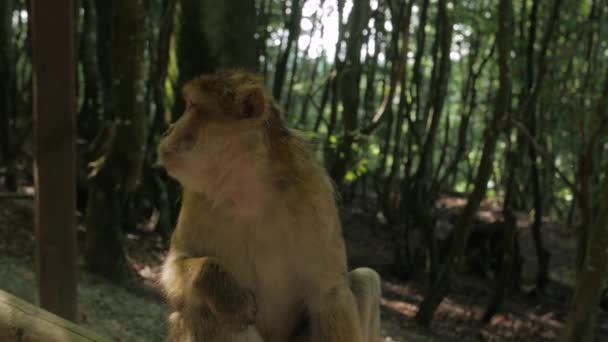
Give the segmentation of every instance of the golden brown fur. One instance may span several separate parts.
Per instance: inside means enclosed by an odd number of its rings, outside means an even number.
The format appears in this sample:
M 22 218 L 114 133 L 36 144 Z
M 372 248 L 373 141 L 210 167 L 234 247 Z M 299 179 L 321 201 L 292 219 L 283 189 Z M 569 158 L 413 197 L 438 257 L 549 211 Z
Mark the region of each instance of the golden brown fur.
M 254 341 L 376 342 L 380 340 L 379 313 L 380 277 L 371 269 L 360 269 L 347 273 L 346 256 L 332 185 L 324 169 L 315 159 L 299 136 L 285 127 L 279 108 L 265 90 L 262 81 L 255 75 L 240 71 L 226 71 L 197 78 L 184 86 L 184 98 L 188 105 L 186 111 L 162 141 L 159 150 L 161 163 L 183 186 L 183 203 L 167 260 L 163 266 L 162 284 L 174 312 L 170 318 L 170 341 Z

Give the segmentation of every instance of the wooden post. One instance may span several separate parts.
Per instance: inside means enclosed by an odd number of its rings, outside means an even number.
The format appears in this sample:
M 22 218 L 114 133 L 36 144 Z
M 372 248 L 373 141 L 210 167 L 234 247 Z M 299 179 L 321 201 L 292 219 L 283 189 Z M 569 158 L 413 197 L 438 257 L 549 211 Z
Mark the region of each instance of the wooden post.
M 72 320 L 76 320 L 76 258 L 75 201 L 75 79 L 73 15 L 73 0 L 32 0 L 33 82 L 35 149 L 34 172 L 36 191 L 35 209 L 38 303 L 41 307 L 62 317 Z

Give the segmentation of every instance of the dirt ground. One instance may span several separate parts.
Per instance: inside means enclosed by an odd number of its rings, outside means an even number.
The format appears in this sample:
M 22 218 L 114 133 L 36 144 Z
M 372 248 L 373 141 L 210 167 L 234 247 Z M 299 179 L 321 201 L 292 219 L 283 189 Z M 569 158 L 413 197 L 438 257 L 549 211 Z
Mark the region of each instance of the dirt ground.
M 471 276 L 457 276 L 451 292 L 438 309 L 430 332 L 416 325 L 413 318 L 426 291 L 424 275 L 402 283 L 389 274 L 393 248 L 391 234 L 377 225 L 375 215 L 362 209 L 363 205 L 355 203 L 342 209 L 344 230 L 349 252 L 349 261 L 352 266 L 370 265 L 383 275 L 382 325 L 385 342 L 392 341 L 556 341 L 563 326 L 571 291 L 572 267 L 574 259 L 574 231 L 548 221 L 543 228 L 545 241 L 553 256 L 551 263 L 551 281 L 546 294 L 539 296 L 524 291 L 533 281 L 535 266 L 534 252 L 530 235 L 523 216 L 519 235 L 524 261 L 523 274 L 524 290 L 509 295 L 501 310 L 488 325 L 479 324 L 479 320 L 492 292 L 492 280 Z M 164 323 L 167 309 L 155 286 L 155 280 L 166 249 L 156 234 L 144 231 L 126 236 L 131 264 L 138 275 L 125 287 L 118 286 L 84 271 L 80 272 L 78 291 L 80 324 L 117 341 L 163 341 L 166 327 Z M 33 215 L 31 200 L 24 199 L 18 200 L 0 199 L 0 288 L 33 303 L 35 279 L 33 250 L 35 242 L 32 229 Z M 596 333 L 597 341 L 608 341 L 608 314 L 600 312 Z M 488 203 L 479 216 L 493 218 L 497 207 Z M 443 205 L 451 209 L 464 204 L 456 199 L 448 199 Z

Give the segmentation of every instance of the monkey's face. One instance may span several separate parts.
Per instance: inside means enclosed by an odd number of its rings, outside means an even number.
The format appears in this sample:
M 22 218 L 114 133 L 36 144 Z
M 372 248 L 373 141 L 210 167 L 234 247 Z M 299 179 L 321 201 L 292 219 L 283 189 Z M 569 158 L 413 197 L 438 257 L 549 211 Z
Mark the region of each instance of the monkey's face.
M 258 87 L 245 87 L 235 91 L 232 96 L 223 98 L 197 90 L 189 92 L 185 91 L 186 110 L 164 135 L 159 145 L 159 160 L 162 166 L 187 189 L 198 192 L 220 191 L 236 172 L 247 172 L 254 163 L 262 159 L 265 147 L 263 129 L 266 104 L 264 92 Z

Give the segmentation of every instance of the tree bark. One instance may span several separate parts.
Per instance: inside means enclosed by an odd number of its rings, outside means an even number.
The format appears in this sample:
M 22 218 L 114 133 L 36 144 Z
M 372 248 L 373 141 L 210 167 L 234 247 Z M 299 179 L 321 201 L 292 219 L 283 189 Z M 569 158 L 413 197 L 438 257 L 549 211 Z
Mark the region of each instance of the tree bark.
M 452 25 L 447 13 L 447 0 L 439 0 L 438 5 L 438 12 L 436 20 L 437 36 L 433 45 L 433 65 L 430 86 L 433 90 L 424 114 L 423 122 L 430 116 L 431 123 L 421 150 L 418 168 L 412 180 L 411 194 L 406 195 L 410 202 L 410 211 L 413 221 L 418 224 L 424 237 L 429 258 L 430 270 L 429 277 L 432 285 L 438 276 L 438 268 L 439 264 L 434 229 L 435 224 L 432 217 L 432 210 L 436 195 L 436 180 L 432 179 L 433 173 L 433 157 L 437 132 L 447 91 L 447 85 L 450 67 L 450 53 L 452 29 Z
M 495 50 L 495 42 L 493 42 L 488 53 L 481 62 L 476 71 L 474 68 L 475 58 L 478 53 L 478 43 L 472 43 L 472 52 L 469 57 L 470 58 L 467 76 L 461 98 L 461 108 L 460 121 L 458 129 L 457 142 L 456 148 L 454 154 L 454 158 L 447 166 L 443 175 L 439 180 L 439 185 L 445 185 L 449 176 L 455 176 L 458 172 L 458 167 L 465 154 L 467 145 L 467 137 L 469 133 L 469 128 L 470 120 L 477 106 L 477 82 L 482 74 L 488 61 L 492 58 Z
M 321 62 L 325 57 L 324 52 L 318 57 L 316 58 L 310 70 L 309 82 L 301 107 L 299 116 L 297 122 L 296 126 L 303 127 L 307 127 L 308 123 L 309 105 L 313 101 L 314 93 L 313 89 L 316 84 L 317 76 L 318 78 L 319 73 L 318 69 Z
M 287 73 L 287 65 L 292 48 L 295 41 L 296 52 L 296 56 L 293 57 L 297 59 L 297 41 L 300 35 L 301 25 L 300 27 L 302 8 L 304 3 L 300 4 L 300 0 L 291 0 L 291 13 L 287 25 L 288 35 L 285 48 L 280 54 L 277 62 L 273 86 L 273 95 L 276 100 L 280 102 L 286 75 Z
M 401 82 L 401 90 L 399 106 L 396 123 L 394 130 L 394 135 L 395 139 L 392 154 L 393 160 L 391 164 L 387 178 L 384 184 L 384 188 L 381 195 L 381 203 L 384 209 L 385 215 L 390 220 L 391 217 L 395 216 L 393 206 L 388 202 L 391 202 L 391 191 L 393 191 L 393 183 L 401 166 L 401 162 L 403 130 L 406 115 L 409 115 L 410 104 L 408 103 L 405 94 L 407 86 L 407 71 L 405 67 L 406 59 L 409 48 L 409 32 L 414 1 L 410 1 L 407 6 L 401 10 L 399 24 L 402 37 L 401 51 L 398 55 L 399 59 L 393 63 L 396 67 L 393 75 L 395 83 L 391 82 L 389 90 L 389 96 L 382 105 L 392 108 L 393 98 L 397 82 Z M 385 168 L 386 158 L 383 158 L 382 167 L 383 171 Z M 386 143 L 386 153 L 391 147 Z M 390 137 L 390 130 L 387 135 Z
M 578 275 L 577 284 L 571 310 L 569 314 L 561 341 L 566 342 L 589 342 L 593 341 L 593 335 L 598 305 L 602 291 L 608 274 L 606 271 L 608 268 L 608 236 L 608 177 L 604 177 L 603 187 L 603 191 L 598 203 L 599 207 L 589 229 L 590 240 L 583 266 Z
M 508 289 L 513 287 L 519 283 L 520 268 L 516 218 L 514 212 L 513 203 L 516 186 L 515 179 L 517 170 L 515 166 L 518 154 L 507 139 L 508 144 L 507 148 L 505 164 L 506 176 L 504 185 L 505 191 L 503 206 L 503 217 L 504 219 L 501 252 L 500 269 L 494 285 L 494 292 L 483 315 L 482 320 L 485 324 L 489 322 L 500 307 L 503 302 Z M 506 137 L 511 136 L 511 125 L 508 125 L 506 132 Z
M 385 35 L 384 24 L 386 19 L 383 13 L 384 7 L 381 5 L 373 12 L 372 16 L 375 20 L 374 25 L 375 30 L 373 39 L 375 48 L 373 54 L 370 54 L 369 49 L 369 41 L 371 41 L 371 33 L 368 37 L 367 54 L 365 63 L 367 67 L 366 78 L 366 83 L 363 98 L 364 122 L 367 122 L 373 115 L 375 104 L 375 100 L 377 93 L 377 88 L 376 80 L 379 68 L 383 72 L 387 70 L 387 68 L 381 69 L 378 65 L 378 61 L 381 49 L 382 41 Z M 397 47 L 393 49 L 393 54 L 396 54 Z M 400 21 L 393 19 L 393 22 Z M 400 12 L 403 7 L 400 7 L 399 10 Z
M 113 121 L 110 125 L 107 151 L 97 162 L 91 182 L 86 222 L 87 234 L 84 252 L 87 267 L 94 272 L 111 279 L 123 280 L 127 273 L 126 260 L 122 237 L 125 222 L 123 218 L 127 215 L 126 208 L 139 184 L 145 154 L 146 132 L 146 109 L 144 85 L 144 58 L 146 39 L 144 9 L 141 0 L 115 2 L 110 54 L 111 64 L 111 93 L 110 114 Z
M 88 152 L 94 153 L 95 148 L 93 142 L 99 132 L 101 124 L 104 118 L 103 87 L 102 77 L 99 69 L 98 48 L 98 28 L 97 9 L 93 0 L 83 0 L 84 17 L 82 42 L 80 49 L 84 81 L 84 86 L 83 103 L 79 115 L 78 123 L 80 136 L 88 142 Z M 88 163 L 88 153 L 84 153 L 85 157 L 84 163 Z
M 168 124 L 165 114 L 167 109 L 165 105 L 165 85 L 169 60 L 170 39 L 173 31 L 175 12 L 177 0 L 164 0 L 162 4 L 158 37 L 156 44 L 155 58 L 151 62 L 148 95 L 148 101 L 150 110 L 153 114 L 147 145 L 149 150 L 143 172 L 146 185 L 153 193 L 152 197 L 159 214 L 157 229 L 165 241 L 169 241 L 173 223 L 177 217 L 178 209 L 178 199 L 170 195 L 178 192 L 176 183 L 169 178 L 165 172 L 152 167 L 156 162 L 156 146 L 162 133 L 166 131 Z
M 214 0 L 181 0 L 181 14 L 177 49 L 179 73 L 178 82 L 180 87 L 188 81 L 204 73 L 209 73 L 219 69 L 240 68 L 252 71 L 257 71 L 258 63 L 256 55 L 256 42 L 254 36 L 256 29 L 255 4 L 254 0 L 227 0 L 219 2 Z M 180 115 L 184 108 L 183 101 L 177 100 L 173 112 L 174 116 Z M 180 94 L 182 89 L 177 89 L 175 94 Z
M 492 172 L 492 166 L 495 148 L 501 129 L 502 123 L 510 108 L 511 88 L 510 56 L 512 45 L 512 5 L 511 0 L 500 0 L 498 7 L 498 28 L 496 35 L 498 49 L 499 87 L 495 102 L 495 113 L 485 132 L 484 143 L 481 160 L 480 160 L 473 190 L 461 215 L 456 223 L 454 237 L 446 263 L 441 268 L 438 279 L 424 299 L 416 316 L 416 320 L 423 326 L 429 326 L 432 320 L 433 315 L 439 305 L 448 292 L 451 285 L 451 276 L 454 269 L 460 265 L 463 259 L 470 229 L 474 216 L 485 194 L 489 178 Z
M 111 72 L 111 45 L 113 26 L 113 19 L 114 7 L 116 0 L 95 0 L 97 19 L 97 54 L 100 72 L 102 80 L 102 87 L 104 110 L 105 117 L 109 117 L 109 109 L 111 104 L 112 98 L 111 83 L 112 79 Z
M 13 159 L 13 152 L 11 135 L 11 122 L 15 115 L 15 109 L 13 95 L 13 90 L 15 86 L 14 57 L 14 52 L 12 20 L 14 5 L 13 0 L 4 0 L 0 2 L 0 80 L 0 112 L 2 115 L 0 119 L 0 151 L 2 163 L 6 167 L 4 177 L 4 185 L 8 191 L 17 191 L 17 185 Z
M 416 144 L 421 145 L 422 143 L 421 138 L 421 120 L 420 113 L 421 107 L 420 103 L 422 90 L 423 89 L 422 78 L 423 77 L 421 68 L 422 64 L 422 58 L 425 52 L 426 38 L 426 28 L 428 17 L 429 0 L 423 0 L 421 7 L 419 10 L 419 24 L 417 40 L 417 50 L 414 59 L 414 64 L 412 70 L 412 85 L 410 88 L 410 96 L 415 106 L 415 110 L 412 131 Z
M 538 263 L 536 283 L 539 290 L 543 290 L 549 280 L 548 276 L 550 255 L 543 244 L 541 230 L 543 210 L 543 198 L 537 160 L 537 153 L 535 148 L 530 144 L 528 147 L 528 153 L 531 164 L 530 171 L 532 183 L 535 213 L 532 227 L 532 231 Z M 530 98 L 526 99 L 528 103 L 525 107 L 524 113 L 528 119 L 528 126 L 534 140 L 536 136 L 536 131 L 537 121 L 535 107 L 537 97 L 542 87 L 547 67 L 546 62 L 546 57 L 549 45 L 551 41 L 555 27 L 559 20 L 559 16 L 562 0 L 557 0 L 553 6 L 541 44 L 538 63 L 539 70 L 532 89 L 532 80 L 534 76 L 534 72 L 531 59 L 529 62 L 528 77 Z M 533 57 L 533 40 L 528 48 L 529 58 Z
M 359 88 L 361 73 L 361 64 L 360 60 L 363 41 L 364 36 L 363 31 L 367 26 L 370 14 L 370 8 L 368 3 L 364 1 L 357 1 L 354 4 L 348 19 L 348 38 L 346 48 L 346 55 L 343 68 L 338 76 L 336 89 L 338 97 L 342 104 L 342 116 L 343 130 L 337 150 L 336 158 L 329 172 L 339 189 L 343 183 L 344 177 L 352 160 L 352 145 L 355 139 L 355 134 L 359 126 L 359 122 L 358 118 L 360 97 L 359 92 Z

